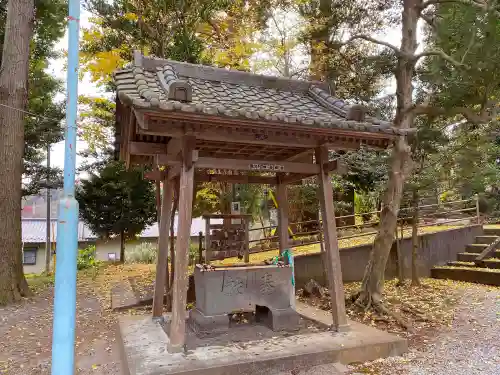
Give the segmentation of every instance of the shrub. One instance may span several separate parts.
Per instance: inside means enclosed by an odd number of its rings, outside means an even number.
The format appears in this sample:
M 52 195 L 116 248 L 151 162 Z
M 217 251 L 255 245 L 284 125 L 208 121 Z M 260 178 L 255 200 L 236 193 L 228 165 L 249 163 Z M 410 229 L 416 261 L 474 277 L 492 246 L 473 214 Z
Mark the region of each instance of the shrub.
M 89 245 L 89 246 L 83 249 L 78 250 L 77 265 L 77 269 L 80 270 L 92 268 L 97 268 L 100 262 L 95 258 L 96 253 L 96 249 L 94 245 Z
M 156 243 L 150 243 L 144 242 L 146 243 L 141 243 L 137 245 L 127 252 L 125 258 L 127 263 L 141 263 L 152 264 L 156 262 L 158 250 Z

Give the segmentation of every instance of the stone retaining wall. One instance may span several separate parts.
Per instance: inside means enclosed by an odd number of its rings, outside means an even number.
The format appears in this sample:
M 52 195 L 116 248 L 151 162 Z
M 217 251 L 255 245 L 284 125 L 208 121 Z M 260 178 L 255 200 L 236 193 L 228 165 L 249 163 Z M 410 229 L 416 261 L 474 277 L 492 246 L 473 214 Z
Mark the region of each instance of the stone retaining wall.
M 476 236 L 481 235 L 483 231 L 481 225 L 475 225 L 425 234 L 419 236 L 420 246 L 418 261 L 419 276 L 426 277 L 431 276 L 431 267 L 438 265 L 444 265 L 447 261 L 456 260 L 456 253 L 463 252 L 467 244 L 473 243 Z M 368 244 L 342 249 L 340 251 L 343 281 L 348 282 L 361 280 L 368 262 L 372 245 Z M 326 285 L 322 256 L 320 253 L 299 255 L 295 257 L 295 268 L 296 286 L 300 289 L 309 279 L 314 279 L 322 285 Z M 401 251 L 403 259 L 403 271 L 406 278 L 411 278 L 411 237 L 400 241 Z M 397 276 L 397 255 L 395 243 L 393 244 L 386 270 L 386 278 L 392 278 Z

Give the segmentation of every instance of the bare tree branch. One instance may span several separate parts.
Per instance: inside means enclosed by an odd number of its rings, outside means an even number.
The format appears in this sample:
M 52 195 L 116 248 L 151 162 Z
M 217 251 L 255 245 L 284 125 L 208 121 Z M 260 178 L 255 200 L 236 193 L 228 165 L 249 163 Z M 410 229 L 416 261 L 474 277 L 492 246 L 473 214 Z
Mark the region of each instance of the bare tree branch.
M 449 108 L 437 107 L 423 104 L 419 105 L 415 105 L 407 112 L 416 115 L 428 115 L 435 116 L 446 115 L 448 116 L 461 115 L 466 118 L 468 122 L 475 124 L 485 123 L 491 121 L 496 118 L 498 102 L 494 101 L 489 101 L 481 110 L 479 113 L 470 108 L 464 107 L 457 107 Z
M 467 65 L 460 61 L 455 60 L 454 58 L 447 54 L 442 50 L 438 49 L 429 49 L 431 50 L 424 51 L 414 56 L 413 59 L 415 63 L 421 58 L 429 56 L 439 56 L 453 65 L 457 67 L 467 67 Z
M 469 42 L 468 46 L 463 56 L 462 55 L 461 63 L 463 64 L 466 58 L 473 46 L 474 45 L 477 32 L 475 26 L 471 35 L 471 38 Z
M 402 56 L 404 55 L 402 51 L 397 47 L 387 42 L 382 41 L 363 34 L 356 34 L 358 35 L 351 36 L 347 41 L 340 43 L 341 46 L 344 45 L 348 44 L 355 40 L 360 40 L 358 39 L 364 40 L 380 45 L 384 46 L 391 49 L 395 52 L 397 56 Z
M 420 9 L 423 10 L 430 6 L 449 3 L 457 3 L 466 5 L 470 5 L 476 7 L 485 11 L 494 11 L 500 18 L 500 10 L 494 8 L 496 4 L 491 5 L 488 0 L 428 0 L 421 3 Z
M 426 14 L 421 13 L 420 16 L 433 30 L 436 30 L 437 26 L 434 18 Z

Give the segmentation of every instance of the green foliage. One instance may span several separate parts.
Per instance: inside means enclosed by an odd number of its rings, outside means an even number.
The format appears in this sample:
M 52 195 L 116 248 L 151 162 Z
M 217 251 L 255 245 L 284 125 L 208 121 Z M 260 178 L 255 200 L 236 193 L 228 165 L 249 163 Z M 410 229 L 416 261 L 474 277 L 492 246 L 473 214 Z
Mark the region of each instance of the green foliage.
M 436 7 L 437 28 L 428 31 L 428 44 L 440 49 L 464 65 L 459 66 L 453 65 L 437 56 L 429 57 L 423 64 L 421 78 L 432 95 L 431 103 L 447 108 L 465 107 L 479 111 L 490 105 L 490 101 L 498 102 L 498 96 L 500 77 L 500 73 L 497 67 L 500 56 L 500 25 L 497 12 L 488 12 L 480 8 L 456 2 Z
M 23 185 L 23 195 L 36 194 L 42 187 L 41 182 L 47 178 L 57 185 L 61 172 L 57 169 L 48 170 L 41 164 L 45 158 L 47 143 L 54 143 L 62 140 L 62 130 L 60 122 L 64 117 L 64 104 L 55 102 L 55 95 L 63 90 L 60 81 L 46 73 L 49 59 L 58 56 L 54 48 L 56 42 L 64 35 L 65 25 L 65 19 L 67 12 L 67 0 L 35 0 L 35 7 L 36 15 L 34 23 L 34 33 L 31 44 L 27 110 L 32 114 L 44 117 L 36 117 L 26 116 Z M 6 18 L 6 10 L 7 0 L 0 0 L 0 62 L 3 49 L 4 29 Z
M 316 1 L 298 1 L 298 9 L 305 22 L 302 32 L 302 41 L 308 46 L 311 57 L 310 71 L 312 76 L 328 82 L 337 97 L 355 99 L 368 102 L 381 92 L 383 80 L 391 74 L 390 66 L 395 62 L 392 53 L 380 49 L 375 45 L 365 42 L 353 43 L 347 48 L 341 48 L 337 41 L 345 39 L 346 34 L 368 34 L 375 33 L 394 22 L 394 2 L 377 0 L 342 0 Z
M 114 235 L 118 235 L 123 231 L 127 238 L 133 238 L 156 220 L 156 209 L 155 196 L 152 183 L 143 178 L 143 169 L 133 168 L 127 171 L 121 162 L 110 161 L 98 167 L 96 171 L 92 172 L 88 180 L 83 180 L 77 190 L 76 196 L 80 206 L 80 215 L 82 219 L 94 233 L 106 238 Z
M 88 153 L 95 154 L 106 151 L 112 142 L 114 134 L 116 103 L 106 98 L 97 97 L 79 96 L 79 115 L 80 119 L 79 134 L 80 138 L 85 141 L 88 147 Z
M 248 18 L 238 17 L 244 9 L 248 11 L 244 1 L 231 2 L 226 0 L 196 0 L 192 1 L 176 0 L 133 1 L 129 0 L 86 0 L 86 7 L 93 16 L 93 24 L 89 29 L 83 30 L 82 43 L 82 59 L 84 70 L 90 72 L 93 80 L 109 87 L 111 83 L 111 74 L 116 68 L 123 67 L 131 58 L 134 49 L 159 57 L 194 63 L 212 62 L 219 53 L 220 65 L 244 63 L 245 54 L 251 53 L 251 49 L 245 53 L 242 42 L 248 36 L 239 34 L 238 22 L 246 22 Z M 232 46 L 234 56 L 220 55 Z M 230 12 L 240 8 L 240 12 L 234 15 Z
M 157 259 L 158 253 L 158 247 L 157 243 L 143 242 L 126 251 L 126 256 L 125 258 L 127 263 L 136 263 L 155 264 Z M 189 243 L 189 258 L 196 260 L 198 257 L 199 244 L 195 243 Z
M 376 211 L 377 209 L 376 200 L 373 196 L 373 194 L 361 192 L 354 192 L 354 210 L 355 214 L 359 214 Z M 371 219 L 372 215 L 363 215 L 362 217 L 365 222 Z
M 380 194 L 386 182 L 388 169 L 388 153 L 384 151 L 376 151 L 363 148 L 356 151 L 350 151 L 342 156 L 342 160 L 347 164 L 347 174 L 341 179 L 344 186 L 352 186 L 355 190 L 365 192 L 374 192 Z M 334 157 L 339 157 L 339 154 Z
M 100 263 L 96 258 L 96 248 L 94 245 L 90 245 L 85 248 L 78 250 L 77 265 L 77 270 L 81 270 L 93 268 L 97 268 Z
M 156 243 L 142 242 L 135 246 L 131 249 L 126 251 L 126 256 L 125 258 L 127 263 L 139 263 L 152 264 L 156 263 L 157 256 L 158 252 L 158 247 Z

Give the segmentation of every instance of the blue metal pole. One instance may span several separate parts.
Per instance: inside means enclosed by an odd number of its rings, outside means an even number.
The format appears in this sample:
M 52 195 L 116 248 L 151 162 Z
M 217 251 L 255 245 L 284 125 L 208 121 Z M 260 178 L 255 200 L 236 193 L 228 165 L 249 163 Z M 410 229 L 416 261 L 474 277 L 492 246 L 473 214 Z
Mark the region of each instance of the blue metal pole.
M 77 123 L 78 75 L 79 32 L 80 0 L 69 0 L 68 38 L 67 97 L 65 140 L 64 177 L 64 195 L 59 204 L 59 211 L 57 233 L 57 260 L 56 265 L 53 328 L 52 359 L 52 375 L 74 375 L 76 297 L 77 256 L 78 246 L 78 204 L 75 198 L 75 183 Z

